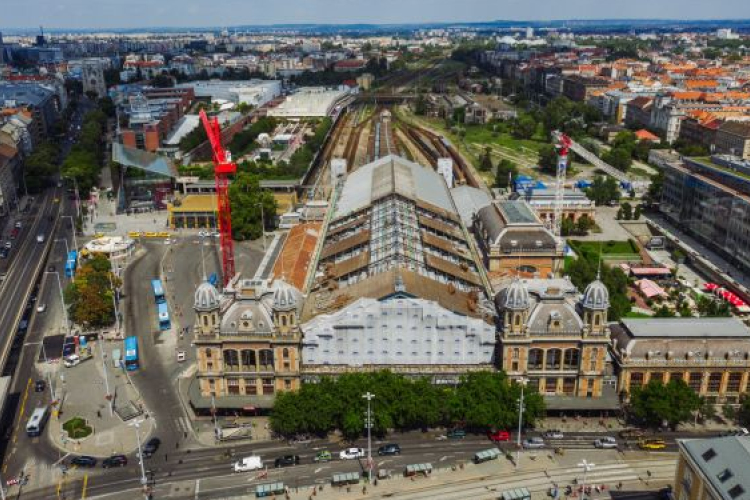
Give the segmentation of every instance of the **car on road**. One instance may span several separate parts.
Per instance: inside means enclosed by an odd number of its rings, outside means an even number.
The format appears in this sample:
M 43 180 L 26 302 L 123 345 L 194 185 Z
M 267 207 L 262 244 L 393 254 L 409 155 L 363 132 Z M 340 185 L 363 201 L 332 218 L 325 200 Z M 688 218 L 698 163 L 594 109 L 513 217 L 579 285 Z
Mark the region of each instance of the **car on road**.
M 4 243 L 4 247 L 9 250 L 12 248 L 12 244 L 11 241 L 7 241 Z
M 493 432 L 492 431 L 488 432 L 489 439 L 493 442 L 509 442 L 511 438 L 510 432 L 503 430 L 498 430 Z
M 56 268 L 55 265 L 50 265 L 47 267 L 47 271 L 50 272 L 55 272 Z
M 327 462 L 332 460 L 332 455 L 330 451 L 326 450 L 322 450 L 317 452 L 315 457 L 313 458 L 314 462 Z
M 22 227 L 22 222 L 18 221 L 16 223 L 15 221 L 14 228 L 17 229 L 21 229 Z
M 606 436 L 595 440 L 594 443 L 595 448 L 602 449 L 614 449 L 618 447 L 617 441 L 614 437 Z
M 36 238 L 37 243 L 43 243 L 45 239 L 45 235 L 43 233 L 39 233 Z
M 234 463 L 233 468 L 234 472 L 246 472 L 250 471 L 259 470 L 263 468 L 263 464 L 260 456 L 248 456 Z
M 71 466 L 91 468 L 95 467 L 99 461 L 95 457 L 89 456 L 83 456 L 78 456 L 73 458 L 70 462 Z
M 16 239 L 19 233 L 19 229 L 18 228 L 14 228 L 11 232 L 10 235 L 11 239 Z
M 178 350 L 180 351 L 177 351 L 177 361 L 181 363 L 182 362 L 186 361 L 186 351 L 182 350 Z
M 127 465 L 128 461 L 127 457 L 123 455 L 112 455 L 102 461 L 102 467 L 105 468 L 123 467 Z
M 37 307 L 37 313 L 43 313 L 45 312 L 47 307 L 46 303 L 39 303 Z
M 160 446 L 161 442 L 158 437 L 152 437 L 143 447 L 143 454 L 144 458 L 149 458 L 155 454 L 158 450 Z
M 198 232 L 198 236 L 201 238 L 204 238 L 209 236 L 209 232 L 204 230 L 202 230 Z
M 0 258 L 4 259 L 8 257 L 9 253 L 8 249 L 4 248 L 0 249 Z
M 46 383 L 45 381 L 40 379 L 35 382 L 35 392 L 40 393 L 38 392 L 43 392 L 46 388 Z
M 462 439 L 466 437 L 466 431 L 463 429 L 452 429 L 446 434 L 448 439 Z
M 339 454 L 339 458 L 342 460 L 351 460 L 365 457 L 365 451 L 361 448 L 349 448 L 342 450 Z
M 76 366 L 80 364 L 81 361 L 79 356 L 76 354 L 72 354 L 70 355 L 65 357 L 64 360 L 64 366 L 67 368 L 71 368 Z
M 643 439 L 639 441 L 639 448 L 646 450 L 658 450 L 665 449 L 666 445 L 663 439 L 655 438 L 650 439 Z
M 539 449 L 545 447 L 545 443 L 542 437 L 533 437 L 526 439 L 522 442 L 523 449 Z
M 565 434 L 561 431 L 556 429 L 546 431 L 542 436 L 546 439 L 563 439 Z
M 748 436 L 750 433 L 746 428 L 742 427 L 737 429 L 733 429 L 721 432 L 720 436 Z
M 399 445 L 394 443 L 389 443 L 378 448 L 377 452 L 379 456 L 392 455 L 400 455 L 401 449 Z
M 274 468 L 278 468 L 297 465 L 300 463 L 300 457 L 296 455 L 286 455 L 281 457 L 277 457 L 274 462 Z

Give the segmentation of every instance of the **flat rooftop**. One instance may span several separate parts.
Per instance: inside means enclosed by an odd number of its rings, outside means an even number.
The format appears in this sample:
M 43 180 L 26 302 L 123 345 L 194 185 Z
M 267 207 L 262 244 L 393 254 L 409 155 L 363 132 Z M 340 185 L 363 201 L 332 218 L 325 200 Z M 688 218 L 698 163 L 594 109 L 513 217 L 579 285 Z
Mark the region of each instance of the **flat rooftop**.
M 535 214 L 533 213 L 528 204 L 521 201 L 504 201 L 497 204 L 500 210 L 508 224 L 531 224 L 539 222 Z
M 732 317 L 726 318 L 626 318 L 621 320 L 631 337 L 639 337 L 660 338 L 665 337 L 724 338 L 728 337 L 739 338 L 750 338 L 750 330 L 739 319 Z

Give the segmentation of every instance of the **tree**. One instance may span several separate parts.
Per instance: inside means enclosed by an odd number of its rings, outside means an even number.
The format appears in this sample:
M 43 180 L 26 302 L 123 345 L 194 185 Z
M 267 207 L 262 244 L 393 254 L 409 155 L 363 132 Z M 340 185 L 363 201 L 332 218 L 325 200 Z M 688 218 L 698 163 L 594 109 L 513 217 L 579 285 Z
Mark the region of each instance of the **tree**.
M 665 386 L 661 381 L 653 380 L 644 386 L 632 390 L 630 405 L 631 414 L 638 420 L 649 427 L 660 428 L 665 422 L 673 431 L 681 423 L 690 420 L 693 413 L 701 408 L 702 402 L 700 397 L 681 379 L 672 379 Z
M 622 147 L 614 147 L 601 156 L 602 161 L 623 172 L 627 172 L 632 164 L 632 157 L 629 149 Z
M 641 216 L 641 206 L 640 204 L 636 206 L 633 215 L 633 220 L 639 220 Z
M 737 411 L 736 417 L 740 425 L 746 426 L 750 426 L 750 396 L 746 393 L 741 396 L 740 405 L 739 409 Z
M 517 166 L 510 160 L 503 158 L 498 163 L 496 167 L 495 178 L 495 187 L 500 188 L 508 188 L 510 179 L 518 174 Z
M 514 120 L 512 131 L 513 136 L 519 139 L 530 139 L 535 135 L 537 124 L 533 117 L 525 113 L 523 113 Z
M 702 421 L 706 422 L 705 421 L 713 419 L 716 417 L 717 413 L 716 405 L 707 398 L 701 397 L 700 408 L 699 406 L 698 412 Z
M 423 92 L 419 92 L 414 102 L 414 113 L 419 116 L 424 116 L 427 111 L 427 101 L 425 96 Z
M 738 412 L 734 405 L 730 403 L 725 403 L 722 407 L 722 413 L 725 418 L 731 421 L 733 421 L 737 418 Z
M 488 172 L 492 170 L 491 148 L 485 147 L 484 154 L 480 162 L 479 166 L 479 170 L 484 172 Z
M 675 313 L 671 310 L 665 305 L 663 305 L 655 311 L 654 317 L 659 318 L 668 318 L 675 317 Z
M 561 224 L 561 230 L 562 236 L 570 236 L 578 234 L 577 227 L 576 223 L 571 219 L 567 217 L 563 217 Z
M 660 202 L 664 179 L 664 173 L 662 169 L 659 169 L 655 174 L 651 176 L 651 182 L 649 186 L 646 194 L 644 197 L 644 202 L 650 205 L 652 205 Z
M 229 191 L 231 210 L 233 238 L 238 240 L 257 239 L 262 235 L 263 227 L 267 228 L 272 227 L 272 222 L 276 212 L 276 201 L 271 192 L 261 190 L 258 176 L 243 172 L 239 172 L 230 186 Z
M 174 87 L 175 83 L 173 77 L 167 74 L 157 74 L 151 81 L 151 85 L 157 88 L 169 88 Z
M 27 187 L 32 192 L 39 192 L 48 182 L 48 178 L 57 172 L 57 164 L 59 153 L 59 149 L 56 144 L 49 141 L 45 141 L 38 145 L 36 149 L 24 160 L 24 175 Z
M 609 204 L 611 202 L 619 200 L 620 194 L 619 186 L 614 178 L 598 175 L 595 176 L 591 186 L 586 191 L 587 196 L 598 206 Z
M 590 229 L 592 229 L 594 225 L 594 221 L 587 215 L 583 214 L 576 223 L 576 233 L 579 235 L 587 235 Z
M 97 255 L 81 266 L 76 273 L 76 279 L 67 286 L 64 293 L 66 303 L 69 310 L 70 318 L 73 322 L 86 328 L 100 328 L 112 325 L 115 321 L 114 314 L 113 293 L 112 286 L 116 289 L 121 286 L 121 281 L 118 277 L 111 273 L 109 260 L 105 256 Z
M 633 209 L 632 205 L 628 202 L 625 202 L 621 204 L 622 216 L 623 219 L 628 221 L 632 219 L 633 213 Z
M 550 175 L 556 175 L 558 158 L 556 149 L 552 144 L 542 146 L 539 151 L 539 160 L 538 158 L 539 167 L 541 171 Z

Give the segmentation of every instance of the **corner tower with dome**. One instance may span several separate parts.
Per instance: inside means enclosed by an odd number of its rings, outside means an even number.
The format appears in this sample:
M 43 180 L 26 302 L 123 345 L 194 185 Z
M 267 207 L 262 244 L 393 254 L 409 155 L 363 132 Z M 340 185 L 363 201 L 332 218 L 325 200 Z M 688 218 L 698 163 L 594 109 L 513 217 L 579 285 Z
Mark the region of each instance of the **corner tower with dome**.
M 578 411 L 589 412 L 615 410 L 618 406 L 614 374 L 608 373 L 606 360 L 610 335 L 607 319 L 609 305 L 609 293 L 606 287 L 598 278 L 587 286 L 583 294 L 566 277 L 554 279 L 526 279 L 514 278 L 496 295 L 496 304 L 499 314 L 499 332 L 501 348 L 501 367 L 513 379 L 525 378 L 545 397 L 547 409 L 552 412 Z
M 299 317 L 303 303 L 302 295 L 298 290 L 282 280 L 235 279 L 221 294 L 211 283 L 203 282 L 196 288 L 194 299 L 195 321 L 196 376 L 189 389 L 189 400 L 197 413 L 209 413 L 214 405 L 219 412 L 261 414 L 271 408 L 277 393 L 300 389 L 300 341 Z

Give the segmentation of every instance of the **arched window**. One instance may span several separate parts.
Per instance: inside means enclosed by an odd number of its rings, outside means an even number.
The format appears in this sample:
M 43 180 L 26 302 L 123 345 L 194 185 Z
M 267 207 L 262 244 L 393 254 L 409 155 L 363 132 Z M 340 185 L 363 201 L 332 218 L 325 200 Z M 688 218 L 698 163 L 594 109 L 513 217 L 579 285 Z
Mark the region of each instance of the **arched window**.
M 565 370 L 575 369 L 578 367 L 580 360 L 580 351 L 574 348 L 572 349 L 567 349 L 564 353 L 563 366 Z
M 529 350 L 528 369 L 541 369 L 543 361 L 543 350 L 536 348 Z
M 284 348 L 282 352 L 283 358 L 285 359 L 289 359 L 289 352 L 288 348 Z
M 208 321 L 208 317 L 209 316 L 205 315 L 203 317 L 203 326 L 207 327 L 209 326 Z
M 281 318 L 281 323 L 283 327 L 287 326 L 287 320 L 286 316 L 282 315 Z
M 520 326 L 521 324 L 521 315 L 516 313 L 514 321 L 515 326 Z
M 242 365 L 249 371 L 256 371 L 256 351 L 247 349 L 241 352 L 242 360 Z
M 600 316 L 599 314 L 595 314 L 594 317 L 594 326 L 599 326 L 600 324 Z
M 545 369 L 560 369 L 561 365 L 561 354 L 562 354 L 560 349 L 548 349 L 546 355 L 546 362 Z
M 235 371 L 239 369 L 239 354 L 237 350 L 226 350 L 223 352 L 224 366 L 224 370 Z
M 259 351 L 260 368 L 264 371 L 273 371 L 274 363 L 274 359 L 273 350 L 268 349 L 264 349 Z

